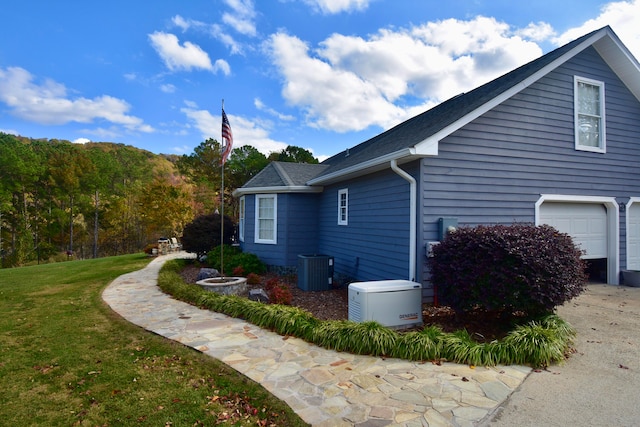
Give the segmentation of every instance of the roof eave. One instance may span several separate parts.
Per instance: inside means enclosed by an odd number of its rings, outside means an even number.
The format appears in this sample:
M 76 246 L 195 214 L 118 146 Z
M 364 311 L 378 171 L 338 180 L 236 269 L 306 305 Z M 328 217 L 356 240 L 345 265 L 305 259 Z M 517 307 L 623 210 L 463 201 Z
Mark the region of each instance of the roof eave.
M 296 186 L 277 186 L 255 187 L 241 187 L 234 190 L 232 194 L 234 197 L 238 197 L 249 194 L 263 194 L 286 193 L 319 193 L 323 191 L 323 186 L 318 186 L 298 185 Z
M 308 185 L 325 185 L 360 176 L 379 171 L 390 167 L 390 161 L 395 160 L 402 164 L 420 158 L 430 156 L 436 156 L 438 152 L 438 144 L 431 141 L 422 141 L 414 146 L 393 152 L 347 168 L 331 173 L 317 177 L 307 182 Z

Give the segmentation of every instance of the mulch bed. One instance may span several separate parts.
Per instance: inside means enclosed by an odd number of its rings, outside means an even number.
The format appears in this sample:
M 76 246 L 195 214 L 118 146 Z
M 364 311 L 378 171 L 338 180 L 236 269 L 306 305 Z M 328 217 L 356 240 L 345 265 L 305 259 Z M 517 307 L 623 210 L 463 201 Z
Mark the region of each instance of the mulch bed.
M 425 326 L 434 325 L 438 326 L 446 332 L 451 332 L 464 329 L 478 342 L 487 342 L 504 337 L 512 328 L 512 323 L 502 318 L 499 314 L 478 310 L 469 313 L 463 316 L 457 315 L 451 308 L 444 306 L 436 307 L 430 304 L 423 304 L 423 321 Z M 305 309 L 321 320 L 348 320 L 348 290 L 346 286 L 326 291 L 304 291 L 298 288 L 294 278 L 281 278 L 282 282 L 288 285 L 293 296 L 291 305 Z M 187 265 L 180 274 L 186 283 L 195 283 L 197 278 L 200 267 L 195 265 Z M 265 288 L 263 284 L 258 285 L 248 285 L 247 298 L 249 289 Z M 274 276 L 264 276 L 263 281 L 264 282 Z

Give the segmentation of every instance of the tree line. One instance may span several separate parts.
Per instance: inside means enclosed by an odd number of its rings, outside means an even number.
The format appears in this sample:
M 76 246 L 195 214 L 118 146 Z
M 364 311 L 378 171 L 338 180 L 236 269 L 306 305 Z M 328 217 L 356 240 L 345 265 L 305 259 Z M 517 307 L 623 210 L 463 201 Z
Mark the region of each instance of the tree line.
M 318 162 L 307 150 L 292 146 L 267 157 L 252 146 L 244 146 L 234 149 L 225 165 L 225 189 L 221 187 L 220 143 L 212 138 L 197 145 L 192 154 L 183 156 L 156 154 L 127 145 L 107 142 L 78 144 L 56 139 L 35 139 L 0 133 L 0 254 L 2 267 L 11 267 L 58 258 L 91 258 L 138 252 L 161 237 L 179 237 L 185 225 L 198 216 L 212 213 L 218 209 L 223 199 L 225 214 L 237 219 L 237 203 L 231 195 L 232 190 L 241 186 L 273 160 L 312 163 Z

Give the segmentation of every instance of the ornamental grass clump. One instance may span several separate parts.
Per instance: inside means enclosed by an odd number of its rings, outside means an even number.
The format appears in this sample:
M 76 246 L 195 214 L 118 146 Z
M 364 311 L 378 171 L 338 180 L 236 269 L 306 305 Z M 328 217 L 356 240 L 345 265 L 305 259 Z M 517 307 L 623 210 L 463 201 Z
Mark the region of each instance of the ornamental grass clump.
M 390 329 L 381 325 L 374 321 L 370 321 L 359 323 L 346 320 L 338 321 L 325 321 L 320 323 L 313 332 L 312 341 L 316 344 L 323 347 L 333 349 L 337 351 L 345 351 L 357 354 L 364 354 L 380 356 L 391 355 L 396 344 L 397 333 Z
M 440 301 L 458 312 L 470 311 L 478 308 L 510 315 L 515 312 L 525 312 L 530 318 L 551 312 L 557 307 L 582 293 L 587 279 L 585 263 L 581 258 L 582 252 L 573 242 L 570 236 L 547 225 L 537 226 L 522 224 L 488 226 L 464 227 L 449 233 L 443 241 L 435 247 L 429 262 L 432 283 L 436 287 Z
M 465 330 L 445 334 L 438 326 L 427 326 L 421 331 L 395 331 L 374 321 L 358 323 L 346 320 L 322 321 L 301 308 L 277 304 L 266 304 L 237 296 L 222 295 L 204 290 L 196 285 L 186 284 L 176 270 L 181 264 L 170 261 L 162 270 L 158 279 L 159 288 L 177 299 L 234 317 L 241 318 L 260 327 L 272 330 L 282 335 L 297 337 L 325 348 L 357 354 L 400 358 L 413 361 L 444 360 L 452 362 L 483 366 L 522 364 L 538 367 L 547 366 L 552 363 L 562 361 L 569 352 L 575 332 L 571 326 L 556 315 L 542 316 L 516 327 L 502 339 L 489 342 L 478 342 Z M 274 279 L 270 285 L 275 286 L 280 282 Z

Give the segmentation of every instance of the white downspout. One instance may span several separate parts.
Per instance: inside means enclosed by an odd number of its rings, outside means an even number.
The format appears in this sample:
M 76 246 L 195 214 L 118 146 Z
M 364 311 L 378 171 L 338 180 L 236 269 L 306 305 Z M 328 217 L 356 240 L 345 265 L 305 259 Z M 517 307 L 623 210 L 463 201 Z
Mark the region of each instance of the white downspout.
M 402 169 L 398 167 L 397 160 L 393 159 L 390 164 L 393 171 L 409 182 L 410 186 L 410 225 L 409 270 L 409 280 L 416 281 L 416 250 L 417 252 L 416 243 L 417 239 L 416 232 L 416 224 L 417 214 L 416 210 L 417 206 L 417 192 L 416 190 L 417 186 L 416 181 L 412 176 Z

